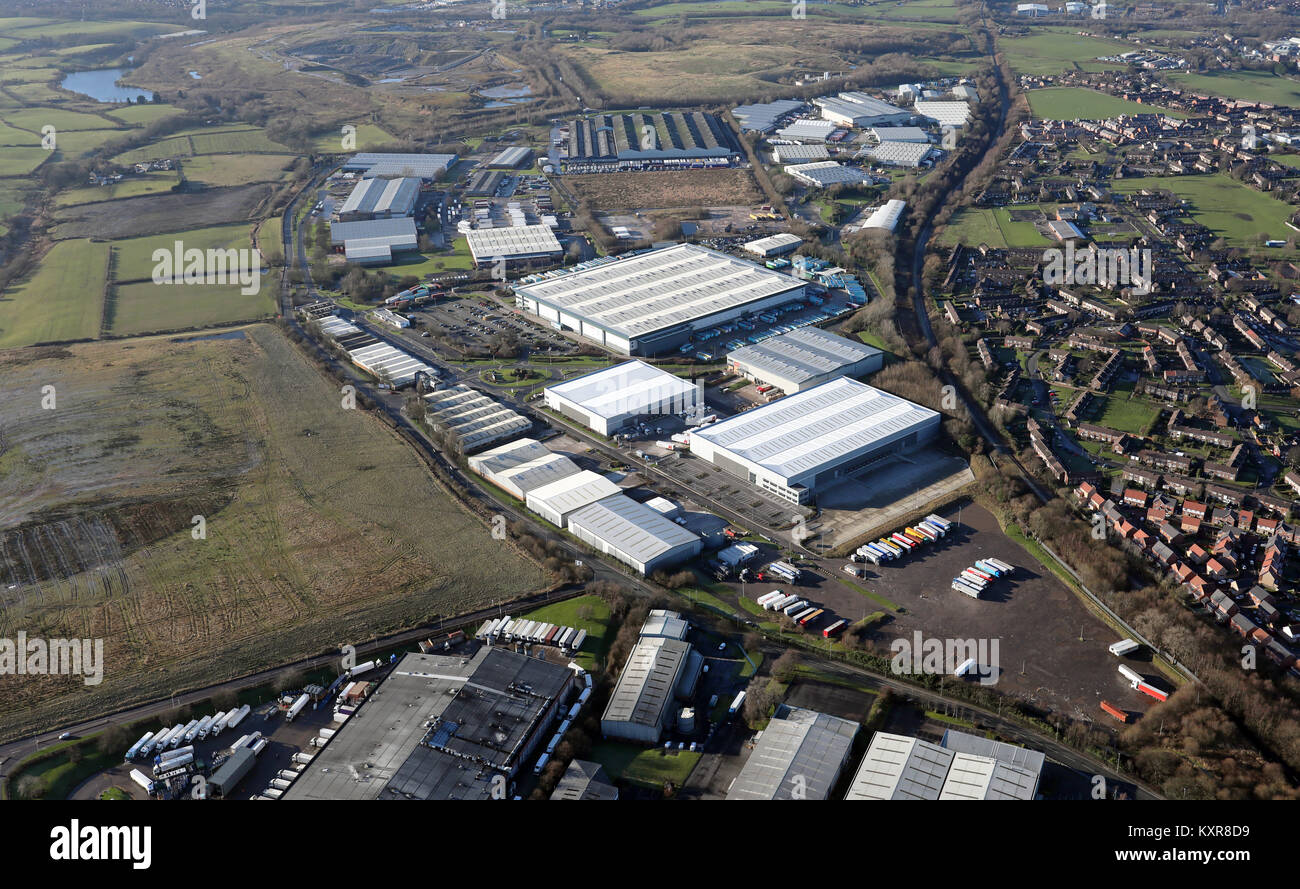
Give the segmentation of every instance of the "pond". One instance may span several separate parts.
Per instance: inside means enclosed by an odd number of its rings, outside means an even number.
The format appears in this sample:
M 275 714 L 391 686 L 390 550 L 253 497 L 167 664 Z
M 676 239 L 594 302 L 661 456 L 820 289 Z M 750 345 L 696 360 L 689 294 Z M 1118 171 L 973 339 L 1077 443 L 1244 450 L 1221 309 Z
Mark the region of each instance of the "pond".
M 61 83 L 62 88 L 87 96 L 100 102 L 111 103 L 118 103 L 135 100 L 142 95 L 148 100 L 152 101 L 155 95 L 149 90 L 120 85 L 120 80 L 127 72 L 119 68 L 69 73 Z

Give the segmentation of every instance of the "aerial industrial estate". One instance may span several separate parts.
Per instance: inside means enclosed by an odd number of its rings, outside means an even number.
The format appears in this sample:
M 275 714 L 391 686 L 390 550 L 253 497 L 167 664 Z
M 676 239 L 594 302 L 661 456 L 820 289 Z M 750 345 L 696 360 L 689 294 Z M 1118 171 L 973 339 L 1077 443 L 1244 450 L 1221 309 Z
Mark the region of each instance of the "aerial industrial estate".
M 72 800 L 1255 800 L 1300 798 L 1300 560 L 1300 169 L 1300 15 L 1275 4 L 1029 4 L 915 0 L 886 5 L 665 2 L 409 4 L 373 10 L 238 2 L 197 16 L 167 3 L 112 4 L 67 15 L 54 4 L 6 4 L 0 35 L 0 797 Z

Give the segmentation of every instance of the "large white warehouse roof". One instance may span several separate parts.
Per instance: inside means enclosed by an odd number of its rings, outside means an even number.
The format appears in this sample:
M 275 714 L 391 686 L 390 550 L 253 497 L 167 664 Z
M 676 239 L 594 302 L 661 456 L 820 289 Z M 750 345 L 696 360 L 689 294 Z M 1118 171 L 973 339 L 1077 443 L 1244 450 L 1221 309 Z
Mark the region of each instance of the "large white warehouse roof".
M 595 371 L 547 388 L 551 392 L 580 407 L 589 413 L 608 419 L 647 412 L 648 408 L 667 402 L 681 402 L 683 398 L 694 394 L 695 386 L 691 382 L 638 360 L 630 360 L 611 367 Z
M 680 244 L 614 261 L 516 288 L 517 293 L 593 323 L 606 330 L 630 338 L 639 337 L 803 286 L 799 280 L 694 244 Z
M 964 101 L 945 101 L 917 100 L 913 106 L 918 115 L 932 119 L 943 125 L 956 126 L 963 126 L 969 118 L 971 112 L 969 103 Z
M 849 378 L 838 378 L 691 432 L 693 442 L 698 437 L 787 479 L 938 416 L 937 412 Z

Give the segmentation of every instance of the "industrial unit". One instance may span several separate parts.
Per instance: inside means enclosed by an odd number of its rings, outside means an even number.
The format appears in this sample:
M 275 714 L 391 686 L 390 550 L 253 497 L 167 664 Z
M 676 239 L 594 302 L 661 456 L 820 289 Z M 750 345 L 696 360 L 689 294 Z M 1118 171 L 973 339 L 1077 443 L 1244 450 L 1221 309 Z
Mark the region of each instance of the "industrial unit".
M 560 528 L 565 528 L 569 518 L 574 512 L 601 499 L 620 493 L 619 486 L 604 476 L 589 470 L 583 470 L 528 491 L 525 500 L 528 509 Z
M 789 164 L 828 160 L 830 156 L 828 148 L 821 144 L 793 144 L 789 145 L 776 145 L 772 147 L 773 161 L 782 164 Z
M 357 154 L 346 160 L 341 169 L 345 172 L 359 172 L 364 177 L 377 177 L 396 176 L 435 179 L 447 170 L 457 159 L 455 154 L 428 154 L 382 153 L 371 152 Z
M 488 167 L 499 168 L 517 168 L 530 164 L 533 158 L 533 149 L 523 146 L 517 146 L 502 150 L 488 162 Z
M 414 220 L 406 216 L 392 218 L 330 223 L 331 247 L 343 247 L 348 261 L 367 263 L 381 263 L 390 262 L 394 253 L 414 251 L 418 249 L 418 236 Z
M 470 469 L 520 500 L 524 500 L 528 493 L 551 483 L 578 473 L 580 468 L 566 455 L 554 453 L 536 440 L 524 438 L 481 453 L 468 459 Z
M 801 119 L 793 122 L 788 126 L 779 130 L 776 134 L 779 138 L 789 140 L 826 141 L 840 128 L 836 123 L 830 120 L 823 120 Z
M 823 118 L 837 125 L 855 127 L 871 127 L 909 124 L 913 116 L 910 112 L 862 92 L 841 92 L 835 97 L 814 98 L 813 102 L 820 110 Z
M 701 112 L 639 112 L 635 113 L 598 115 L 569 121 L 565 155 L 561 155 L 561 166 L 567 169 L 576 163 L 590 167 L 599 166 L 611 169 L 632 169 L 648 167 L 702 165 L 707 162 L 726 166 L 742 154 L 733 132 L 714 115 Z
M 896 227 L 902 213 L 906 206 L 906 202 L 899 199 L 891 199 L 875 210 L 865 222 L 862 227 L 866 229 L 881 229 L 892 232 Z
M 795 98 L 764 103 L 760 103 L 740 106 L 732 109 L 732 114 L 744 130 L 770 133 L 781 119 L 804 108 L 806 103 Z
M 641 638 L 633 649 L 614 689 L 601 720 L 601 730 L 605 737 L 649 744 L 658 743 L 666 726 L 675 713 L 674 702 L 677 697 L 687 697 L 686 689 L 693 685 L 691 656 L 699 657 L 687 642 L 659 637 Z M 702 662 L 693 668 L 697 677 Z
M 538 224 L 469 230 L 466 235 L 469 248 L 477 267 L 489 266 L 503 260 L 507 266 L 542 261 L 556 262 L 563 256 L 563 249 L 549 225 Z
M 810 710 L 782 705 L 781 712 L 772 718 L 759 737 L 748 759 L 727 792 L 726 800 L 827 799 L 835 785 L 851 751 L 858 729 L 858 723 Z
M 576 674 L 567 667 L 514 653 L 499 646 L 485 646 L 471 656 L 410 653 L 403 657 L 359 711 L 361 717 L 347 720 L 282 798 L 287 799 L 491 799 L 495 776 L 514 777 L 522 764 L 545 740 L 566 702 Z
M 826 187 L 843 184 L 858 184 L 871 181 L 871 176 L 858 169 L 842 165 L 835 161 L 821 161 L 809 163 L 790 165 L 784 168 L 785 172 L 804 183 L 816 187 Z
M 350 221 L 411 216 L 419 196 L 421 180 L 416 178 L 402 178 L 388 179 L 375 177 L 364 179 L 357 183 L 339 211 L 338 216 L 341 221 Z
M 865 147 L 858 156 L 879 164 L 912 168 L 920 167 L 930 156 L 933 150 L 930 145 L 911 141 L 883 141 L 876 145 Z
M 602 766 L 597 763 L 574 759 L 569 764 L 563 776 L 550 796 L 550 800 L 617 800 L 620 792 L 610 781 Z
M 765 340 L 759 344 L 743 347 L 727 355 L 728 369 L 760 384 L 772 385 L 789 395 L 842 376 L 859 377 L 881 370 L 884 352 L 871 346 L 836 335 L 815 327 L 805 327 Z
M 602 435 L 608 436 L 619 431 L 636 418 L 646 416 L 670 416 L 691 413 L 703 403 L 699 388 L 688 381 L 640 361 L 632 360 L 547 387 L 543 392 L 546 407 L 576 421 Z
M 1005 744 L 962 732 L 949 730 L 939 745 L 910 737 L 880 732 L 876 733 L 846 795 L 846 800 L 935 799 L 1035 799 L 1044 757 L 1040 752 Z
M 640 253 L 573 272 L 546 277 L 514 288 L 518 308 L 573 330 L 613 352 L 625 355 L 652 355 L 680 347 L 694 332 L 798 299 L 804 295 L 804 283 L 758 265 L 689 243 Z
M 463 452 L 467 454 L 502 440 L 516 436 L 531 428 L 532 421 L 479 392 L 461 384 L 434 391 L 425 396 L 427 407 L 426 421 L 433 428 L 445 428 L 457 436 Z
M 779 233 L 752 241 L 745 244 L 743 249 L 765 259 L 791 252 L 803 243 L 803 239 L 794 234 L 786 233 Z
M 947 101 L 919 100 L 914 103 L 914 108 L 917 114 L 935 121 L 941 125 L 957 128 L 965 126 L 970 117 L 971 111 L 969 103 L 964 101 Z
M 596 500 L 567 513 L 567 529 L 584 542 L 604 553 L 630 566 L 644 576 L 694 557 L 703 549 L 703 539 L 649 507 L 621 494 Z
M 901 452 L 911 450 L 933 438 L 941 424 L 939 413 L 852 379 L 840 377 L 691 432 L 691 453 L 771 493 L 798 504 L 810 503 L 820 489 L 863 468 Z

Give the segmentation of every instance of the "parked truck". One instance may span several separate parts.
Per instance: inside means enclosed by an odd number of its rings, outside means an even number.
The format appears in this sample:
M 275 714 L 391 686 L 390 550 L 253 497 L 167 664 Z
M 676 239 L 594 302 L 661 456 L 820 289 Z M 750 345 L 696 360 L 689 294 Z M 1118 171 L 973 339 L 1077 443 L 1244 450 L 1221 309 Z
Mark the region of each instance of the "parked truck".
M 234 728 L 244 718 L 251 712 L 251 705 L 245 704 L 233 712 L 226 724 L 226 728 Z
M 132 769 L 130 775 L 133 781 L 143 788 L 147 794 L 153 794 L 155 787 L 155 782 L 138 769 Z
M 361 675 L 375 668 L 379 663 L 375 660 L 370 660 L 351 668 L 348 672 L 349 678 Z
M 206 732 L 204 733 L 203 738 L 214 737 L 220 733 L 225 727 L 226 721 L 229 715 L 229 711 L 219 711 L 214 717 Z
M 747 693 L 743 690 L 736 695 L 728 709 L 729 715 L 734 715 L 741 707 Z
M 1102 710 L 1113 717 L 1121 723 L 1128 723 L 1130 720 L 1130 715 L 1125 711 L 1104 700 L 1099 703 Z
M 1113 655 L 1121 657 L 1139 649 L 1140 647 L 1139 643 L 1131 639 L 1125 639 L 1121 641 L 1114 643 L 1108 647 L 1109 652 Z
M 199 739 L 205 736 L 206 732 L 212 721 L 212 714 L 202 718 L 196 726 L 192 730 L 187 731 L 185 739 L 186 744 L 190 744 Z
M 129 761 L 135 759 L 154 736 L 154 732 L 147 732 L 125 753 L 124 761 Z
M 285 714 L 285 722 L 291 722 L 303 710 L 309 701 L 309 696 L 304 693 L 298 697 Z
M 180 746 L 182 742 L 188 743 L 188 739 L 193 739 L 191 734 L 201 720 L 195 719 L 185 726 L 182 731 L 172 738 L 169 742 L 169 747 L 174 749 Z

